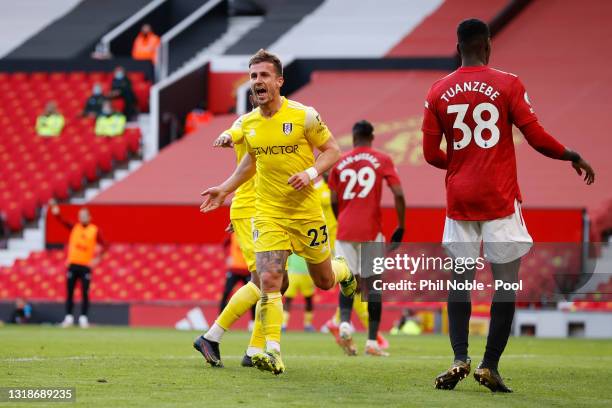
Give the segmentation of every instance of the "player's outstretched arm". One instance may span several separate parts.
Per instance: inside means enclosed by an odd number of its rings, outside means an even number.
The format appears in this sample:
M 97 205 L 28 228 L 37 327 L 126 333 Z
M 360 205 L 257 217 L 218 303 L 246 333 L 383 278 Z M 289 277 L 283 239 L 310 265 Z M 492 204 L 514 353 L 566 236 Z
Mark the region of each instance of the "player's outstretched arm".
M 49 200 L 49 207 L 52 215 L 66 228 L 70 230 L 74 227 L 74 224 L 64 219 L 60 211 L 60 209 L 56 200 L 52 198 L 52 199 Z
M 214 147 L 228 148 L 233 147 L 232 136 L 225 132 L 221 134 L 214 140 L 213 144 L 213 148 Z
M 340 149 L 335 139 L 331 135 L 318 149 L 321 153 L 317 158 L 314 166 L 301 172 L 294 174 L 289 178 L 288 183 L 297 190 L 301 190 L 320 174 L 322 174 L 331 169 L 331 168 L 339 159 L 341 155 Z
M 593 183 L 595 178 L 595 173 L 591 166 L 576 152 L 566 148 L 552 136 L 546 132 L 543 128 L 537 121 L 533 121 L 520 128 L 527 141 L 535 150 L 548 157 L 555 159 L 567 161 L 571 161 L 572 166 L 581 177 L 584 170 L 584 181 L 589 185 Z
M 233 174 L 225 181 L 221 185 L 209 188 L 201 193 L 204 198 L 204 200 L 200 207 L 200 211 L 204 213 L 211 211 L 218 208 L 223 204 L 226 197 L 237 189 L 241 185 L 252 178 L 255 174 L 256 170 L 255 161 L 254 157 L 250 154 L 246 154 L 235 170 Z

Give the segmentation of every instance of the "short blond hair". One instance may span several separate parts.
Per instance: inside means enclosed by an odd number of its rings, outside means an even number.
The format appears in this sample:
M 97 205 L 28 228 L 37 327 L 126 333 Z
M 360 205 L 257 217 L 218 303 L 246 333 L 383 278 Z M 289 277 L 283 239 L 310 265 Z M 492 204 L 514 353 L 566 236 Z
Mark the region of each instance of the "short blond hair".
M 279 57 L 275 54 L 268 51 L 264 49 L 261 49 L 251 57 L 249 61 L 249 69 L 252 65 L 264 62 L 268 62 L 273 64 L 276 72 L 278 76 L 283 76 L 283 67 Z

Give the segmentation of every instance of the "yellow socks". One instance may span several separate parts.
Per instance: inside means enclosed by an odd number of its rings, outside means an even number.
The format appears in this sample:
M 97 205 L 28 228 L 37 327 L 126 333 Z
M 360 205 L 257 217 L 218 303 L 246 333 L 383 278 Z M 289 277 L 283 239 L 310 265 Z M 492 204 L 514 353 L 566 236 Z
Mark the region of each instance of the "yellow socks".
M 348 267 L 348 266 L 344 260 L 333 259 L 331 260 L 332 268 L 336 284 L 340 282 L 344 281 L 350 278 L 351 272 Z
M 340 307 L 336 308 L 336 311 L 332 319 L 335 324 L 338 325 L 340 324 Z
M 361 295 L 355 295 L 353 303 L 353 307 L 358 317 L 365 329 L 368 329 L 369 321 L 368 306 L 368 302 L 361 302 Z
M 260 309 L 258 315 L 260 317 L 262 326 L 266 341 L 266 349 L 269 351 L 273 350 L 280 351 L 280 346 L 281 328 L 283 320 L 283 307 L 281 293 L 279 292 L 262 293 Z
M 254 283 L 249 282 L 235 292 L 224 309 L 215 322 L 225 330 L 227 330 L 241 317 L 258 302 L 261 296 L 260 290 Z
M 311 311 L 305 311 L 304 314 L 304 327 L 307 327 L 312 325 L 313 317 L 313 312 Z
M 266 345 L 266 341 L 263 330 L 262 323 L 260 318 L 261 306 L 261 302 L 260 299 L 257 303 L 256 309 L 255 320 L 251 337 L 247 350 L 246 354 L 251 357 L 255 354 L 263 351 Z

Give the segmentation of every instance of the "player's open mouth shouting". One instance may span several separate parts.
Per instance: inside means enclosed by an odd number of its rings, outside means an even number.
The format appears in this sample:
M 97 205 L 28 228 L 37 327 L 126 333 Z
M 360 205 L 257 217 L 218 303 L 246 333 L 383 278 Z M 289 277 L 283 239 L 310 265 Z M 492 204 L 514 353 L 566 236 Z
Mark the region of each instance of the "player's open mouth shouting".
M 256 85 L 254 88 L 254 93 L 259 101 L 263 100 L 267 97 L 268 93 L 266 87 L 263 85 Z

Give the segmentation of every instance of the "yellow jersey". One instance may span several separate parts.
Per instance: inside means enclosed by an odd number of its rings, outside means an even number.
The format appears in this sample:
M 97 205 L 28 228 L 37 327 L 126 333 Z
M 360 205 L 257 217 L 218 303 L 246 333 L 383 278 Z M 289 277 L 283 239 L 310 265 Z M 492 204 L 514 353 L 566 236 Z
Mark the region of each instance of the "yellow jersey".
M 251 218 L 255 216 L 255 182 L 256 176 L 255 176 L 243 184 L 236 190 L 230 209 L 230 219 Z M 239 164 L 243 158 L 247 153 L 247 146 L 244 142 L 242 128 L 242 122 L 244 115 L 242 115 L 234 122 L 231 128 L 223 132 L 231 136 L 235 151 L 237 164 Z
M 322 178 L 321 180 L 314 184 L 314 187 L 317 192 L 318 193 L 329 236 L 330 248 L 333 250 L 335 246 L 335 243 L 337 231 L 337 227 L 338 223 L 334 214 L 331 201 L 331 191 L 328 185 Z
M 323 216 L 319 197 L 311 183 L 300 191 L 295 190 L 287 181 L 291 176 L 313 166 L 315 162 L 314 148 L 323 145 L 331 137 L 331 133 L 314 108 L 283 98 L 281 108 L 270 118 L 263 117 L 259 107 L 244 115 L 241 126 L 249 153 L 255 156 L 257 172 L 256 195 L 256 217 L 264 217 L 290 219 L 309 219 Z

